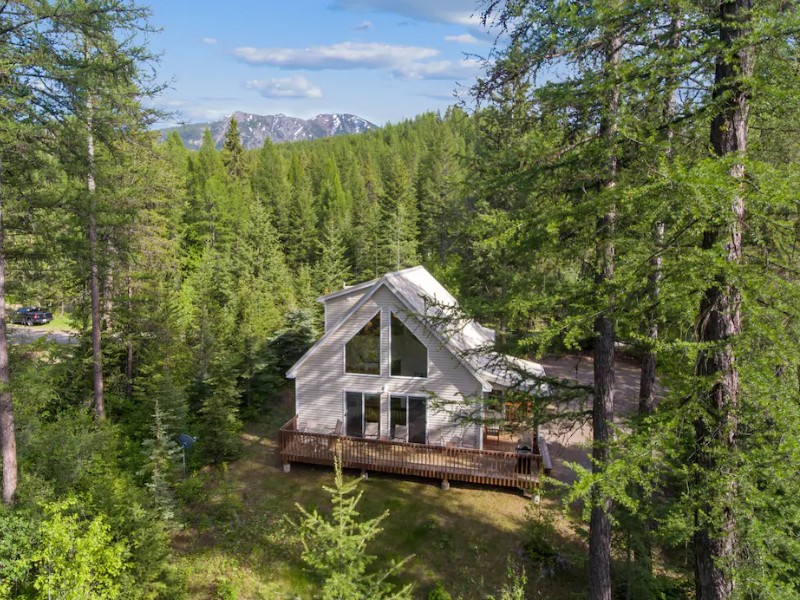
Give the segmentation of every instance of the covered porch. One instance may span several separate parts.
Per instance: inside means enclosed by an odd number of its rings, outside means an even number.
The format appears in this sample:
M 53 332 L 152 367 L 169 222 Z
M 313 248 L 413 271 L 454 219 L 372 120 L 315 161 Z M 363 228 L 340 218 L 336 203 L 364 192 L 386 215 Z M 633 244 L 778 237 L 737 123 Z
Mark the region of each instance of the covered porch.
M 326 465 L 333 465 L 336 452 L 341 452 L 343 467 L 349 468 L 430 478 L 441 479 L 445 488 L 451 480 L 529 490 L 538 488 L 546 465 L 541 452 L 519 453 L 515 451 L 487 450 L 414 443 L 377 439 L 367 439 L 323 433 L 298 431 L 296 415 L 279 430 L 279 449 L 284 467 L 288 471 L 292 462 Z

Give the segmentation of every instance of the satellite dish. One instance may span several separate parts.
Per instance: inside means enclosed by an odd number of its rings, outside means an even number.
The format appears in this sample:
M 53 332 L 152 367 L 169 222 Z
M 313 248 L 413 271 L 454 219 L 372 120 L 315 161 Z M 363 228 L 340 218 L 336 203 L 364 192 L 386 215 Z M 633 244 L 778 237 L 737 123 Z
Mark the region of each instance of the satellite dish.
M 197 440 L 196 438 L 184 433 L 177 435 L 177 441 L 181 447 L 185 450 L 191 449 Z

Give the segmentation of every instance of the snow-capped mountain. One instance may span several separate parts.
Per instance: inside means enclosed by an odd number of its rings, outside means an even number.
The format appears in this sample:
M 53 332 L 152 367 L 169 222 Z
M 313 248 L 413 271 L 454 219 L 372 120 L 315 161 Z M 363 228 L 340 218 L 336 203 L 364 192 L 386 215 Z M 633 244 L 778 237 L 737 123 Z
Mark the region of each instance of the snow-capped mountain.
M 243 146 L 247 149 L 261 148 L 267 138 L 275 142 L 311 140 L 329 136 L 359 133 L 377 128 L 373 123 L 352 114 L 321 114 L 311 119 L 305 120 L 280 114 L 274 115 L 257 115 L 239 112 L 233 114 L 238 124 Z M 191 124 L 162 130 L 164 136 L 176 129 L 187 148 L 196 149 L 200 147 L 205 129 L 209 128 L 217 147 L 221 147 L 228 127 L 229 117 L 210 123 Z

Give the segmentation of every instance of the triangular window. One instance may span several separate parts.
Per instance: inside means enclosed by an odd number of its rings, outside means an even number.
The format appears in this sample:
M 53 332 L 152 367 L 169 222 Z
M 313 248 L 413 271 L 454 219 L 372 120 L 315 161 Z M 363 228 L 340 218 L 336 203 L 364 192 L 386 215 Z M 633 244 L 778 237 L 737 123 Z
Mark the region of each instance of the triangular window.
M 346 343 L 345 350 L 345 373 L 380 375 L 380 337 L 381 321 L 379 311 L 355 336 Z
M 428 352 L 426 347 L 393 312 L 391 318 L 391 376 L 428 378 Z

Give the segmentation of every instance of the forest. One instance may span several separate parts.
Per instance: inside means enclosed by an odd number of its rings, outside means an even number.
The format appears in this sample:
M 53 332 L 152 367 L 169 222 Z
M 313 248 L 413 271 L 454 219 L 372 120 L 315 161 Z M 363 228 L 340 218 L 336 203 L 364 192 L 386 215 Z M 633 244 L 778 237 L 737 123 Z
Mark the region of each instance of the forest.
M 586 355 L 593 363 L 593 385 L 529 398 L 539 423 L 592 422 L 591 471 L 578 467 L 574 485 L 549 484 L 552 508 L 582 533 L 581 575 L 571 575 L 562 597 L 616 598 L 779 599 L 800 597 L 800 168 L 800 14 L 796 3 L 761 0 L 592 2 L 492 1 L 477 6 L 485 24 L 500 32 L 467 103 L 362 134 L 243 150 L 234 118 L 218 151 L 208 131 L 198 151 L 186 150 L 176 132 L 163 139 L 152 126 L 165 117 L 149 101 L 161 92 L 146 39 L 155 33 L 148 9 L 126 0 L 39 1 L 0 5 L 0 429 L 3 505 L 0 509 L 0 598 L 195 598 L 175 544 L 210 477 L 222 482 L 241 454 L 247 428 L 273 416 L 291 389 L 283 373 L 319 337 L 323 319 L 317 296 L 406 267 L 423 263 L 459 300 L 466 313 L 497 329 L 500 350 L 531 359 L 568 352 Z M 326 519 L 307 505 L 290 515 L 292 547 L 312 575 L 279 597 L 368 598 L 425 597 L 401 564 L 385 564 L 364 553 L 385 515 L 358 523 L 356 483 L 336 472 L 333 517 L 352 534 L 332 543 Z M 10 306 L 49 306 L 75 333 L 72 343 L 16 341 L 6 323 Z M 639 410 L 629 418 L 615 417 L 615 356 L 620 350 L 640 364 Z M 515 567 L 497 598 L 546 597 Z M 339 543 L 339 568 L 314 546 Z M 529 550 L 520 567 L 532 574 L 543 555 Z M 176 440 L 182 432 L 198 440 L 184 456 Z M 222 584 L 209 597 L 238 597 Z M 427 597 L 448 598 L 445 580 Z

